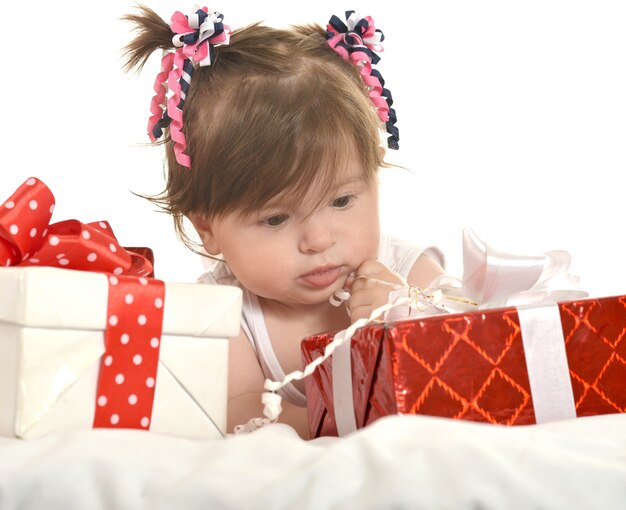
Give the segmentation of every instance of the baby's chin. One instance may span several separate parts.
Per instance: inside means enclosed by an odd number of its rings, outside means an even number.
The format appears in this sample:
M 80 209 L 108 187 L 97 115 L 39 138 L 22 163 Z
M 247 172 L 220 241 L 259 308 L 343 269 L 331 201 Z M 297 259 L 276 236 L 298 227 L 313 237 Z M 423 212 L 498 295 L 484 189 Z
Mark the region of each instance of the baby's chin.
M 332 304 L 333 297 L 337 291 L 341 291 L 342 287 L 336 288 L 323 289 L 318 292 L 305 295 L 283 296 L 278 296 L 270 293 L 264 294 L 256 294 L 260 299 L 267 302 L 271 302 L 291 308 L 312 307 L 318 307 Z

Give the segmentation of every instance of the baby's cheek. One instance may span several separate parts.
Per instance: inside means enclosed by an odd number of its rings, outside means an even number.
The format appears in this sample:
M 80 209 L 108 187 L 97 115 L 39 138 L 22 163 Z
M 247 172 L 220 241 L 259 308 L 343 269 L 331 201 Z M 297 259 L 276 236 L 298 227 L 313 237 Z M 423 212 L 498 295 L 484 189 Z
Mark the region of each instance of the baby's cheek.
M 367 229 L 361 234 L 362 250 L 364 255 L 366 259 L 376 259 L 379 252 L 380 234 L 379 230 L 375 228 Z
M 292 260 L 288 258 L 280 258 L 280 253 L 274 253 L 273 257 L 269 255 L 261 260 L 251 261 L 246 264 L 240 282 L 247 288 L 254 293 L 264 297 L 275 297 L 275 294 L 283 292 L 288 280 L 295 277 L 292 265 Z M 243 277 L 247 283 L 246 286 Z
M 368 222 L 366 222 L 362 229 L 361 234 L 363 241 L 366 246 L 366 250 L 371 258 L 376 258 L 379 251 L 380 235 L 380 228 L 378 218 L 372 216 Z
M 278 287 L 276 279 L 273 280 L 267 277 L 266 273 L 259 273 L 253 274 L 249 273 L 238 279 L 241 285 L 254 294 L 266 298 L 275 298 L 275 296 L 278 291 Z
M 379 237 L 370 237 L 365 234 L 354 241 L 352 253 L 352 264 L 355 269 L 361 266 L 366 260 L 376 260 L 379 252 Z

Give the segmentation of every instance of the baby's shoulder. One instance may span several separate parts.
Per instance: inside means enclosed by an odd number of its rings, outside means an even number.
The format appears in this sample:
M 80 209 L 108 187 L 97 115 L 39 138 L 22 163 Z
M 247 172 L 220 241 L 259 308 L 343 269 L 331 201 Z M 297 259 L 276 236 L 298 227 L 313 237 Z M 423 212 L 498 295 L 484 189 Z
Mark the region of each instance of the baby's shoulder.
M 406 276 L 417 260 L 422 254 L 432 259 L 441 267 L 445 267 L 445 258 L 441 250 L 435 246 L 431 246 L 423 247 L 410 240 L 394 237 L 382 235 L 379 247 L 379 251 L 378 260 L 383 263 L 388 267 Z
M 241 285 L 226 263 L 221 261 L 215 261 L 214 264 L 210 265 L 205 273 L 204 273 L 197 279 L 198 283 L 210 284 L 227 285 L 236 286 L 241 288 Z

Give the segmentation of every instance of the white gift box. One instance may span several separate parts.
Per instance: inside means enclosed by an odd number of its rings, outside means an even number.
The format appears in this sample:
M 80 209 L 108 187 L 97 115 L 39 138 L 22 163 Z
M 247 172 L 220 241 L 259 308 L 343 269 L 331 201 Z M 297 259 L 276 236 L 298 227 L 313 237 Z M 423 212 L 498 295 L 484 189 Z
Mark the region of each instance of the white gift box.
M 49 433 L 91 428 L 94 420 L 100 359 L 105 350 L 104 340 L 108 293 L 108 278 L 104 274 L 43 267 L 15 268 L 0 268 L 0 435 L 33 439 Z M 228 338 L 239 334 L 241 307 L 241 290 L 235 287 L 185 283 L 166 283 L 163 327 L 150 430 L 159 433 L 191 437 L 223 437 L 226 429 L 227 394 Z

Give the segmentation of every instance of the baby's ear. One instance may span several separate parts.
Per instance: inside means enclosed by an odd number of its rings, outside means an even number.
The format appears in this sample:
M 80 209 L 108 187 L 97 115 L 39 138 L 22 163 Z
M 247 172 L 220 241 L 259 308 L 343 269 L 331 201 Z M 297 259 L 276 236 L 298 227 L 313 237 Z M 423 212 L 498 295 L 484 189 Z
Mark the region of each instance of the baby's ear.
M 212 226 L 212 222 L 203 216 L 195 214 L 190 214 L 188 218 L 197 232 L 200 238 L 204 248 L 209 255 L 217 255 L 221 252 L 213 235 Z

